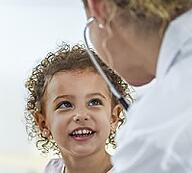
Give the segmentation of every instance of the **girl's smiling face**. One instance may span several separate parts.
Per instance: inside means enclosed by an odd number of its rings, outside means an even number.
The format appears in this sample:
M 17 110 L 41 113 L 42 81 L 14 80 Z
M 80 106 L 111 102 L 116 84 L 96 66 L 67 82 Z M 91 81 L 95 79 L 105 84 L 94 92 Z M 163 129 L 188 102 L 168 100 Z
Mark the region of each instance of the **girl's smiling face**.
M 101 151 L 103 152 L 105 149 L 105 144 L 108 137 L 110 133 L 111 126 L 116 127 L 118 120 L 118 106 L 112 107 L 112 95 L 109 90 L 107 86 L 103 80 L 98 74 L 88 69 L 84 70 L 78 71 L 69 71 L 57 72 L 48 83 L 45 93 L 43 97 L 43 102 L 44 108 L 43 114 L 39 119 L 40 124 L 44 124 L 49 130 L 53 138 L 56 142 L 60 149 L 63 156 L 73 156 L 77 157 L 81 156 L 85 156 Z

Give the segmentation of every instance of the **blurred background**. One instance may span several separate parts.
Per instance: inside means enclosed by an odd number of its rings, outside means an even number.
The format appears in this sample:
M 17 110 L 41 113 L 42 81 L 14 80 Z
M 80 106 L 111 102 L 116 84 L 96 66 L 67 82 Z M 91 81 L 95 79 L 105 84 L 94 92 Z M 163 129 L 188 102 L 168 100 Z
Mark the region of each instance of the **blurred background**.
M 24 116 L 24 112 L 26 96 L 26 92 L 24 87 L 24 83 L 31 71 L 32 67 L 38 63 L 49 51 L 54 51 L 61 42 L 64 41 L 72 44 L 83 40 L 83 30 L 86 19 L 82 7 L 81 1 L 77 0 L 0 0 L 0 173 L 42 173 L 45 165 L 49 158 L 41 155 L 32 142 L 28 141 L 25 129 Z

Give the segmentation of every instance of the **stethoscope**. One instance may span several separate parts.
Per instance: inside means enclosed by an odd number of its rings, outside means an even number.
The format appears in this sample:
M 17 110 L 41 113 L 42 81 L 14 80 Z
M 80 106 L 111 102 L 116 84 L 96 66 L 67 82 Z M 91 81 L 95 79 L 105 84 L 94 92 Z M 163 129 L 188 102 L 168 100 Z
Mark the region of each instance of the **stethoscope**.
M 103 78 L 106 82 L 110 89 L 113 95 L 117 98 L 119 102 L 123 107 L 125 110 L 126 111 L 127 111 L 129 107 L 129 103 L 128 102 L 116 89 L 105 74 L 101 67 L 100 66 L 93 55 L 93 54 L 90 49 L 88 44 L 87 35 L 88 28 L 90 24 L 94 21 L 96 21 L 96 18 L 94 17 L 90 17 L 87 21 L 86 25 L 84 29 L 84 36 L 85 46 L 88 53 L 92 62 L 96 68 L 99 73 Z

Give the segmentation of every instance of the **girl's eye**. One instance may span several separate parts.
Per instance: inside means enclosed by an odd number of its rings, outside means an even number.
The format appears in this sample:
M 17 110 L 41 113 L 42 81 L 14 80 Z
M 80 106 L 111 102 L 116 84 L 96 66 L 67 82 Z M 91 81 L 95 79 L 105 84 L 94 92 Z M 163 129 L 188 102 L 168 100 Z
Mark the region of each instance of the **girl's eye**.
M 88 106 L 98 106 L 103 105 L 103 102 L 99 99 L 93 99 L 88 102 Z
M 69 109 L 73 108 L 73 105 L 68 101 L 64 101 L 60 102 L 57 106 L 56 109 Z

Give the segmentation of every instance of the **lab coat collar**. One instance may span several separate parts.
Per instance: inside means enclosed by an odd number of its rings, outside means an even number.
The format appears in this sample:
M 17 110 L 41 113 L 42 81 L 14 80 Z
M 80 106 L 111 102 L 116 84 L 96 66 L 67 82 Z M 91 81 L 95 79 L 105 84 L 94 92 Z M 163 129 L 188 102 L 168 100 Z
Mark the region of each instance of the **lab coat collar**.
M 189 10 L 189 11 L 185 13 L 178 17 L 170 23 L 165 33 L 162 43 L 159 56 L 158 59 L 157 67 L 156 76 L 157 81 L 163 78 L 169 70 L 171 65 L 173 64 L 177 57 L 177 54 L 179 54 L 181 50 L 182 46 L 183 47 L 187 40 L 192 39 L 192 10 Z

